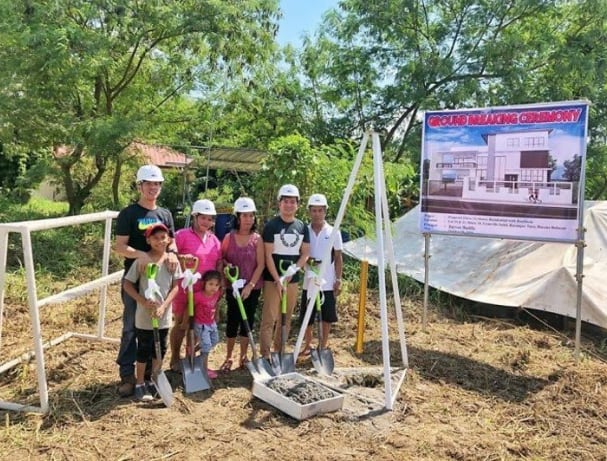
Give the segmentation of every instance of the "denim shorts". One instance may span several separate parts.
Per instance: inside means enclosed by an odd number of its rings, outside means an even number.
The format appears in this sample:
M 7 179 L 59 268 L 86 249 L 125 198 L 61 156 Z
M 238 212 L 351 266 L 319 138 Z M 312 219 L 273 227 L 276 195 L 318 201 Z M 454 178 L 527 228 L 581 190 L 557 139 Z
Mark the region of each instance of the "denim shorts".
M 195 332 L 200 342 L 200 348 L 202 353 L 210 353 L 213 348 L 219 341 L 219 336 L 217 324 L 214 321 L 211 325 L 201 324 L 195 324 Z

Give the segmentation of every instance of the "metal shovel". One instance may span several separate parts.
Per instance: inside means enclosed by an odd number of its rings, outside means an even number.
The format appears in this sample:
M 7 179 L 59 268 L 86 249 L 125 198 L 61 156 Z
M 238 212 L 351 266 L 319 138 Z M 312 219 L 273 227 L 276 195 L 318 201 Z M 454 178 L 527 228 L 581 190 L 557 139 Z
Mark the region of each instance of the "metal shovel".
M 316 295 L 315 303 L 316 307 L 316 321 L 318 336 L 318 347 L 310 351 L 312 362 L 315 369 L 319 374 L 330 376 L 334 370 L 334 359 L 332 353 L 329 349 L 323 349 L 322 346 L 323 342 L 322 321 L 322 311 L 321 306 L 323 302 L 321 300 L 320 288 Z M 319 266 L 320 262 L 309 258 L 308 263 L 310 268 L 315 273 L 317 278 L 319 277 Z
M 258 355 L 256 346 L 251 329 L 250 328 L 242 300 L 237 282 L 238 280 L 239 270 L 237 266 L 226 266 L 224 270 L 227 280 L 233 285 L 233 293 L 239 308 L 242 320 L 244 323 L 252 350 L 253 358 L 253 362 L 247 362 L 246 365 L 254 380 L 265 380 L 270 378 L 275 375 L 269 363 Z M 231 269 L 234 269 L 236 275 L 232 275 Z
M 156 358 L 158 365 L 153 371 L 152 376 L 152 380 L 154 383 L 157 391 L 166 406 L 169 407 L 173 404 L 173 391 L 168 379 L 162 370 L 162 357 L 159 333 L 158 317 L 152 316 L 152 324 Z M 159 268 L 157 264 L 153 263 L 149 263 L 146 267 L 146 276 L 148 280 L 148 291 L 145 296 L 151 298 L 156 298 L 162 303 L 164 299 L 155 280 Z
M 188 286 L 188 307 L 189 325 L 187 334 L 186 345 L 187 357 L 181 360 L 181 366 L 185 393 L 190 393 L 210 389 L 211 385 L 207 372 L 203 364 L 202 357 L 195 355 L 196 336 L 194 328 L 194 304 L 193 287 L 191 283 Z M 194 273 L 198 265 L 198 259 L 195 257 L 195 265 L 192 270 Z
M 322 348 L 323 339 L 322 326 L 322 316 L 320 291 L 316 296 L 316 312 L 317 316 L 316 320 L 318 335 L 318 347 L 314 349 L 311 349 L 310 353 L 313 365 L 316 370 L 319 374 L 323 374 L 329 376 L 333 373 L 334 367 L 334 361 L 332 353 L 330 349 Z
M 275 374 L 277 375 L 294 372 L 295 370 L 295 362 L 293 353 L 286 353 L 287 330 L 286 326 L 287 312 L 287 289 L 288 285 L 286 278 L 283 282 L 283 286 L 281 302 L 281 348 L 280 352 L 272 352 L 272 364 Z M 282 275 L 286 274 L 286 270 L 283 266 L 283 263 L 287 263 L 290 261 L 280 260 L 280 270 Z
M 158 367 L 153 371 L 152 380 L 154 382 L 157 391 L 166 407 L 170 407 L 174 401 L 173 390 L 169 381 L 162 369 L 162 358 L 160 340 L 158 326 L 158 319 L 153 316 L 152 322 L 156 357 L 158 361 Z

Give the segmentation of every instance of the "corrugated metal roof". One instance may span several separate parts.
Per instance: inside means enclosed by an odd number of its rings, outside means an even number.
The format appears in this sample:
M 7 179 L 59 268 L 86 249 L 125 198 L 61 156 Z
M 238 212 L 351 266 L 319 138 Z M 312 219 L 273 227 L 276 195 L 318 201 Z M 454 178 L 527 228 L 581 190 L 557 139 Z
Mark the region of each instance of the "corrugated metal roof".
M 221 169 L 233 171 L 240 171 L 249 172 L 259 170 L 263 158 L 268 154 L 264 151 L 244 148 L 218 147 L 204 148 L 199 150 L 200 158 L 198 162 L 202 167 L 207 165 L 212 169 Z
M 141 153 L 148 159 L 149 163 L 156 165 L 161 168 L 182 168 L 190 164 L 194 160 L 190 157 L 188 157 L 183 153 L 179 152 L 167 146 L 151 145 L 139 142 L 132 142 L 128 149 L 134 150 Z
M 187 158 L 187 164 L 191 166 L 191 162 L 195 161 L 199 168 L 208 166 L 211 169 L 222 169 L 231 171 L 250 172 L 258 170 L 263 159 L 267 154 L 265 151 L 245 148 L 223 147 L 183 146 L 177 146 L 196 150 L 198 154 L 196 159 L 187 156 L 171 147 L 158 145 L 154 146 L 141 143 L 132 143 L 136 148 L 149 158 L 150 163 L 163 167 L 183 168 Z
M 231 171 L 250 172 L 258 170 L 262 161 L 268 153 L 261 150 L 245 148 L 222 147 L 182 146 L 191 149 L 195 149 L 198 153 L 197 163 L 200 168 L 208 165 L 210 169 L 222 169 Z M 148 144 L 138 141 L 133 141 L 127 149 L 141 153 L 149 162 L 162 168 L 183 168 L 192 164 L 195 159 L 169 146 Z M 57 146 L 55 150 L 55 156 L 60 157 L 68 155 L 68 146 Z

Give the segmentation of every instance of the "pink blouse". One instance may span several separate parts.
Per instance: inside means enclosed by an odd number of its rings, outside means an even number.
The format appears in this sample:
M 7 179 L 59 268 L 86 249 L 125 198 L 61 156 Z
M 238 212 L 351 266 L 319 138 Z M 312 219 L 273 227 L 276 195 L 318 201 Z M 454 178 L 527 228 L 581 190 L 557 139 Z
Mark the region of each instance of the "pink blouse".
M 257 267 L 257 248 L 258 242 L 261 237 L 258 233 L 251 233 L 245 246 L 238 246 L 235 236 L 235 231 L 229 232 L 229 241 L 224 260 L 239 268 L 239 278 L 244 280 L 249 284 L 253 275 Z M 257 281 L 254 289 L 261 289 L 263 281 L 261 276 Z

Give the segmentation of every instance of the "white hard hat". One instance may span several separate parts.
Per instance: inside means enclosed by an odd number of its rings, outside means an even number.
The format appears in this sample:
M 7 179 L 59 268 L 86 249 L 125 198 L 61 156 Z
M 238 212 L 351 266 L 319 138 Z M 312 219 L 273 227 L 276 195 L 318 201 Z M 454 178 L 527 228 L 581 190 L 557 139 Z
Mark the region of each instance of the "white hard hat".
M 196 201 L 193 205 L 191 213 L 193 215 L 202 214 L 215 216 L 217 213 L 213 202 L 207 199 L 202 199 Z
M 164 178 L 162 172 L 158 166 L 150 164 L 148 164 L 139 168 L 136 178 L 136 182 L 146 181 L 157 182 L 163 182 Z
M 256 212 L 256 207 L 254 202 L 251 198 L 245 197 L 240 197 L 235 201 L 234 206 L 234 213 L 251 212 Z
M 309 197 L 309 199 L 307 205 L 308 207 L 313 206 L 323 206 L 328 208 L 328 205 L 327 200 L 325 195 L 321 194 L 314 194 Z
M 277 197 L 279 201 L 281 197 L 296 197 L 299 201 L 300 197 L 298 188 L 294 185 L 290 184 L 286 184 L 286 185 L 281 186 L 278 192 Z

